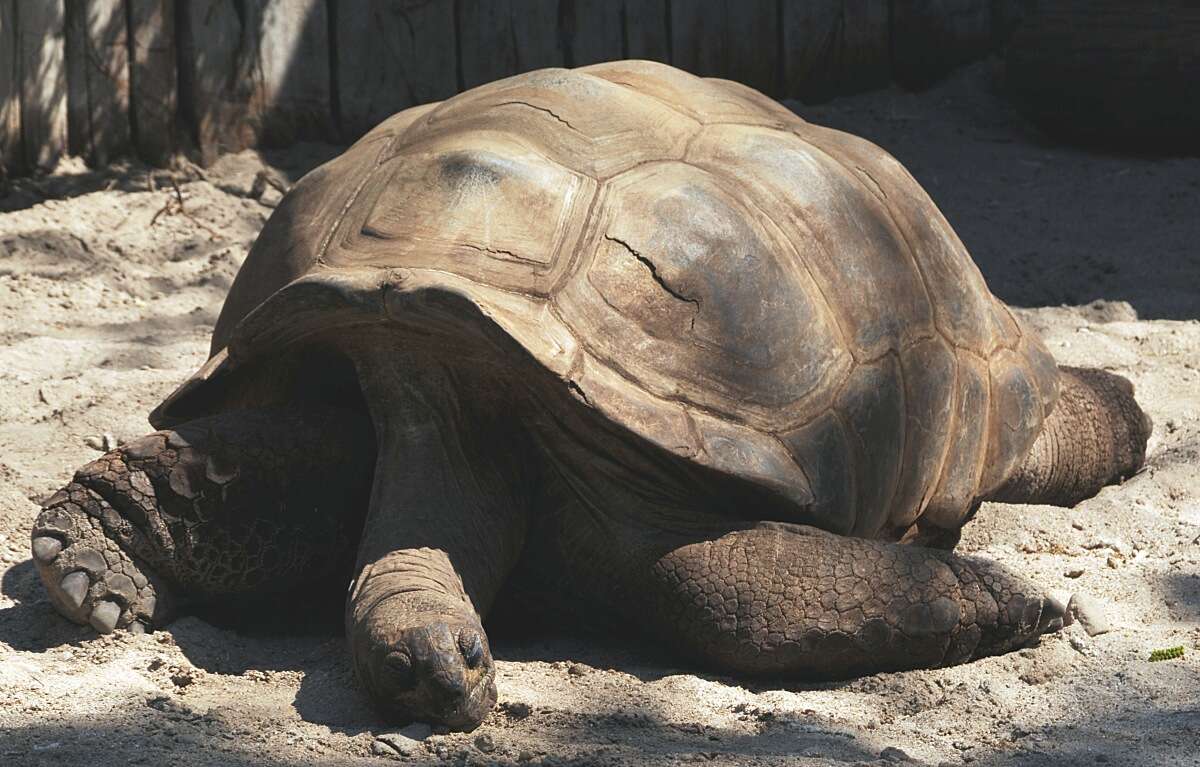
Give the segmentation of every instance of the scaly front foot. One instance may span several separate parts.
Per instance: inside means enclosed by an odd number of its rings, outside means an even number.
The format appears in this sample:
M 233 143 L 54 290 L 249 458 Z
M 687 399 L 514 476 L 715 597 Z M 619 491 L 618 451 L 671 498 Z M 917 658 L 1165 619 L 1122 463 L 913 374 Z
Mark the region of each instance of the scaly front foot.
M 119 628 L 142 633 L 169 621 L 172 601 L 169 590 L 161 580 L 121 546 L 106 527 L 114 531 L 131 526 L 102 496 L 78 482 L 73 482 L 49 500 L 34 524 L 31 544 L 33 559 L 57 611 L 72 622 L 91 626 L 103 634 Z

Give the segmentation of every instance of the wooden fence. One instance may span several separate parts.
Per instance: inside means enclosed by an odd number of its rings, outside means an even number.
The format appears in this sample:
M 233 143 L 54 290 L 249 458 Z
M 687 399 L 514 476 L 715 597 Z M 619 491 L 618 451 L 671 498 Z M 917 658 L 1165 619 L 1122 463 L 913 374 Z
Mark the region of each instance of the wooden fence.
M 0 173 L 18 174 L 51 167 L 64 152 L 79 155 L 96 165 L 129 153 L 156 164 L 181 151 L 208 162 L 220 152 L 305 139 L 349 141 L 388 115 L 414 104 L 442 99 L 481 83 L 538 67 L 579 65 L 618 58 L 646 58 L 668 62 L 696 73 L 737 79 L 774 96 L 811 100 L 897 81 L 919 87 L 961 62 L 978 58 L 993 48 L 1022 0 L 0 0 Z

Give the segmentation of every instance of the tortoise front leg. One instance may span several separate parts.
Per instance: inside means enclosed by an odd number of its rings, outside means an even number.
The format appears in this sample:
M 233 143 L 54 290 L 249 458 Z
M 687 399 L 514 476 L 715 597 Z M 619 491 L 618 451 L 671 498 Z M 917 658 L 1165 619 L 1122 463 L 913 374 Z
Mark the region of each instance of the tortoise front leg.
M 347 602 L 346 628 L 357 677 L 383 715 L 395 721 L 424 721 L 462 730 L 475 729 L 496 702 L 495 670 L 482 621 L 522 549 L 526 525 L 528 450 L 504 400 L 485 405 L 476 399 L 490 384 L 444 370 L 436 360 L 404 358 L 388 349 L 359 353 L 360 378 L 375 420 L 379 451 L 373 491 L 359 554 L 359 573 Z
M 308 610 L 312 591 L 328 590 L 334 577 L 349 578 L 349 561 L 365 511 L 374 451 L 370 423 L 362 413 L 334 409 L 296 410 L 238 411 L 196 420 L 137 439 L 80 468 L 72 482 L 48 500 L 31 533 L 33 558 L 56 609 L 67 619 L 107 632 L 120 627 L 140 631 L 169 622 L 180 602 L 234 604 L 287 593 L 296 608 Z
M 1036 503 L 1069 507 L 1095 494 L 1106 485 L 1118 483 L 1140 469 L 1144 463 L 1146 446 L 1153 424 L 1135 400 L 1132 385 L 1125 378 L 1097 369 L 1062 367 L 1060 397 L 1026 458 L 1013 474 L 988 500 L 1011 503 Z

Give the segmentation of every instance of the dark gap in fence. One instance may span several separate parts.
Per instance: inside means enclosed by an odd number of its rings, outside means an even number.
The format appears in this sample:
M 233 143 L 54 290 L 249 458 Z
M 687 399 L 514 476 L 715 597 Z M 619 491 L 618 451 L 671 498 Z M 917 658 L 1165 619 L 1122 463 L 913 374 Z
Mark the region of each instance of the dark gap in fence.
M 455 38 L 456 84 L 459 92 L 466 90 L 462 51 L 462 33 L 461 10 L 462 0 L 453 0 L 453 15 Z
M 328 63 L 328 67 L 330 74 L 330 108 L 333 126 L 339 141 L 346 143 L 351 140 L 345 133 L 341 107 L 341 94 L 338 32 L 340 20 L 338 14 L 338 5 L 337 0 L 326 0 Z

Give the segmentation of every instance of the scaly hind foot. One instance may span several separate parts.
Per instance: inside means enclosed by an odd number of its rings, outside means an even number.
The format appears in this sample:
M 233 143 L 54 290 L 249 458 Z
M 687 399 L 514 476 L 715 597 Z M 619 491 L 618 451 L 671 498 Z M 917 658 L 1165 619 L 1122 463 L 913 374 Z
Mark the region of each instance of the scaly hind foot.
M 120 545 L 111 532 L 131 525 L 98 493 L 74 481 L 49 500 L 34 524 L 31 546 L 33 558 L 55 608 L 64 617 L 76 623 L 90 625 L 100 633 L 109 633 L 119 628 L 142 634 L 169 621 L 172 607 L 170 591 L 160 579 Z

